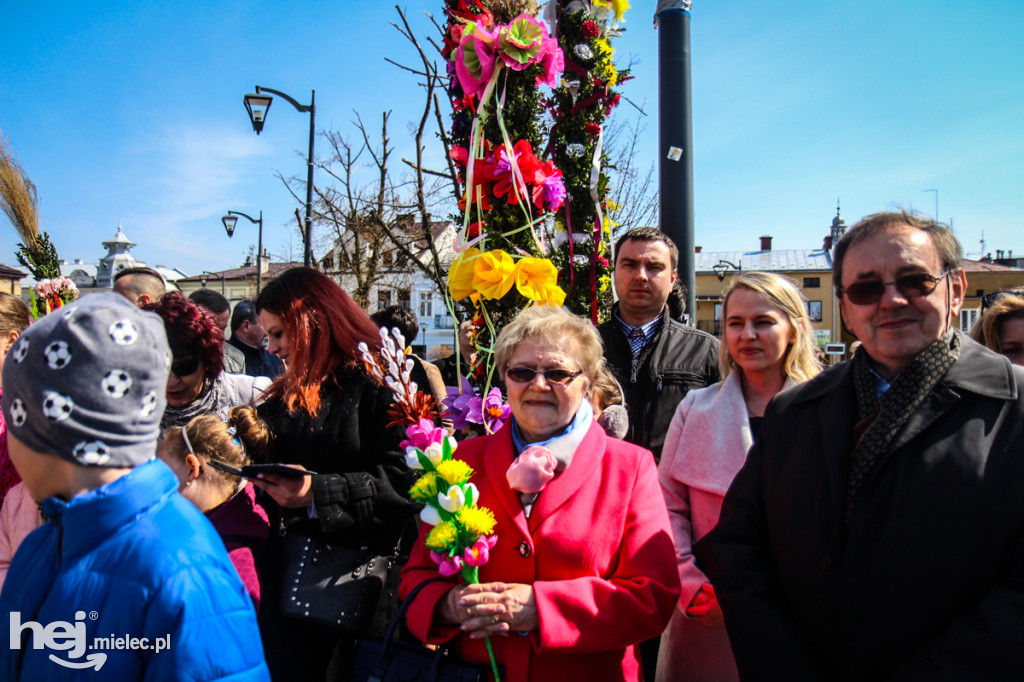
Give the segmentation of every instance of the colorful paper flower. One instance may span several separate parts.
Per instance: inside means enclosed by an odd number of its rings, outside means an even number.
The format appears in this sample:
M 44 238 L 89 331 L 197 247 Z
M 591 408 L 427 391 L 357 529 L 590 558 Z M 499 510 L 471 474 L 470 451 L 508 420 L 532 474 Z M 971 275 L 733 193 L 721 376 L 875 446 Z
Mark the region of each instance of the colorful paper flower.
M 548 259 L 534 258 L 521 258 L 516 265 L 516 288 L 524 297 L 537 301 L 543 301 L 549 298 L 548 289 L 557 285 L 558 272 L 553 263 Z
M 495 386 L 484 398 L 477 396 L 470 401 L 466 419 L 470 422 L 484 425 L 486 430 L 492 433 L 498 430 L 507 419 L 510 413 L 510 406 L 503 402 L 501 390 Z
M 448 488 L 447 492 L 439 492 L 437 496 L 438 503 L 442 509 L 450 513 L 454 513 L 466 505 L 466 496 L 461 486 L 453 485 Z
M 462 570 L 463 560 L 457 556 L 449 556 L 436 551 L 431 551 L 430 556 L 439 566 L 438 570 L 442 576 L 449 577 L 457 574 Z
M 456 519 L 471 533 L 475 535 L 489 535 L 493 533 L 496 522 L 493 512 L 488 507 L 468 506 L 459 510 Z
M 553 88 L 558 86 L 558 78 L 563 71 L 565 67 L 564 55 L 562 49 L 557 45 L 556 41 L 552 40 L 545 43 L 545 48 L 540 61 L 542 72 L 536 79 L 536 86 L 545 85 Z
M 462 252 L 455 260 L 449 268 L 448 283 L 449 290 L 454 300 L 458 301 L 470 296 L 476 291 L 476 278 L 475 273 L 476 261 L 480 254 L 479 250 L 471 247 Z
M 443 428 L 436 427 L 431 420 L 423 419 L 414 424 L 409 425 L 406 430 L 407 439 L 402 441 L 400 445 L 405 448 L 413 447 L 424 450 L 432 444 L 442 442 L 446 434 Z
M 497 51 L 505 65 L 511 69 L 520 71 L 537 62 L 542 56 L 543 44 L 548 37 L 546 28 L 543 23 L 528 15 L 521 14 L 509 24 L 498 28 Z
M 497 535 L 486 535 L 478 538 L 476 542 L 470 547 L 466 548 L 463 557 L 464 562 L 469 566 L 478 567 L 486 564 L 489 560 L 489 551 L 495 546 L 497 539 Z
M 514 261 L 509 254 L 502 250 L 492 250 L 481 254 L 476 258 L 473 273 L 473 290 L 485 299 L 499 299 L 505 296 L 513 284 Z M 451 275 L 448 282 L 451 290 Z M 456 292 L 452 291 L 454 297 Z
M 492 77 L 495 69 L 495 58 L 494 49 L 496 34 L 477 23 L 472 23 L 467 26 L 453 55 L 458 81 L 466 95 L 481 95 Z
M 581 29 L 582 34 L 586 37 L 597 37 L 601 31 L 593 20 L 587 20 L 582 24 Z

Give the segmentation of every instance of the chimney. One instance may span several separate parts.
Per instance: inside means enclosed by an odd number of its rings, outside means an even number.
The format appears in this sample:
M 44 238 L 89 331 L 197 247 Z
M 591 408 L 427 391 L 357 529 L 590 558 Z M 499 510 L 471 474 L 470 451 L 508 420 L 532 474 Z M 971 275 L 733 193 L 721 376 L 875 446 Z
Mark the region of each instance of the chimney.
M 823 247 L 823 251 L 828 252 L 832 251 L 833 243 L 833 239 L 831 235 L 829 235 L 824 238 Z
M 699 254 L 700 253 L 702 252 L 702 246 L 697 245 L 697 246 L 694 247 L 694 252 Z
M 760 251 L 771 251 L 771 247 L 772 237 L 770 236 L 761 236 L 760 238 L 761 242 L 761 246 Z

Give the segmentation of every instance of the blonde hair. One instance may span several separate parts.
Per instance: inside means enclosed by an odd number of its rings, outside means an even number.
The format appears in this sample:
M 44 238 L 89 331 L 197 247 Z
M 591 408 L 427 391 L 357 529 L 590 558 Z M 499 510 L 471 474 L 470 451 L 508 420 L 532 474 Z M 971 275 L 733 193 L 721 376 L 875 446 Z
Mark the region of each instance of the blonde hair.
M 589 320 L 573 314 L 563 307 L 544 305 L 534 305 L 523 310 L 500 332 L 494 347 L 495 365 L 502 380 L 512 355 L 519 344 L 528 340 L 557 345 L 565 339 L 572 341 L 561 345 L 563 349 L 574 358 L 592 385 L 597 378 L 603 362 L 603 347 L 597 330 Z
M 786 376 L 797 382 L 806 381 L 820 372 L 821 367 L 815 356 L 813 337 L 804 299 L 797 286 L 791 279 L 772 273 L 752 271 L 736 275 L 725 293 L 721 317 L 724 325 L 728 317 L 728 303 L 733 293 L 740 289 L 751 291 L 763 296 L 786 317 L 794 332 L 794 341 L 786 352 L 784 370 Z M 722 380 L 726 378 L 731 370 L 737 366 L 728 349 L 728 345 L 723 338 L 719 346 L 719 357 Z
M 591 401 L 595 407 L 602 411 L 610 406 L 623 403 L 623 397 L 620 385 L 602 359 L 600 369 L 591 389 Z
M 1024 293 L 1019 293 L 1011 290 L 1007 295 L 1003 295 L 992 305 L 985 310 L 981 317 L 972 328 L 969 334 L 971 338 L 997 353 L 1001 352 L 1000 335 L 1003 323 L 1009 319 L 1024 318 Z
M 32 323 L 32 317 L 28 305 L 21 299 L 5 292 L 0 292 L 0 334 L 5 335 L 14 330 L 20 334 Z
M 214 459 L 235 468 L 239 468 L 248 464 L 254 459 L 261 459 L 270 441 L 270 432 L 266 424 L 258 417 L 254 408 L 246 406 L 232 408 L 227 422 L 212 414 L 205 414 L 195 417 L 184 427 L 172 427 L 165 432 L 169 452 L 182 462 L 190 452 L 183 437 L 183 431 L 194 454 L 204 460 Z M 237 477 L 207 465 L 202 467 L 202 476 L 210 479 L 212 483 L 225 490 L 233 489 L 238 483 Z

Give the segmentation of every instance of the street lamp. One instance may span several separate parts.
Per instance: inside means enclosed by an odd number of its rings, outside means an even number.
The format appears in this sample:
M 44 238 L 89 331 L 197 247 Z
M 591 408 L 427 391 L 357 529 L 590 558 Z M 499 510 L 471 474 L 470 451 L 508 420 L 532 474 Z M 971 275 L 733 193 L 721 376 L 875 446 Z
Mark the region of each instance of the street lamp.
M 226 296 L 225 281 L 223 276 L 209 271 L 203 271 L 199 278 L 203 288 L 206 288 L 208 281 L 210 276 L 217 278 L 221 281 L 222 295 Z
M 257 85 L 255 94 L 245 94 L 243 101 L 250 118 L 254 131 L 259 135 L 263 128 L 273 98 L 261 93 L 265 92 L 280 96 L 292 105 L 298 112 L 310 114 L 309 143 L 307 161 L 307 176 L 304 245 L 304 265 L 310 268 L 312 261 L 311 241 L 312 225 L 311 208 L 312 198 L 314 159 L 315 117 L 315 90 L 311 91 L 311 105 L 302 105 L 285 93 Z
M 712 268 L 720 282 L 724 280 L 726 272 L 731 268 L 738 272 L 742 272 L 742 262 L 738 265 L 726 260 L 720 259 L 718 263 L 711 267 Z
M 262 211 L 260 211 L 259 219 L 254 219 L 245 213 L 229 210 L 226 215 L 222 217 L 222 222 L 230 239 L 235 229 L 237 221 L 237 216 L 241 216 L 249 220 L 251 223 L 258 224 L 257 275 L 256 293 L 258 297 L 261 290 L 263 249 L 262 242 L 262 230 L 263 226 Z

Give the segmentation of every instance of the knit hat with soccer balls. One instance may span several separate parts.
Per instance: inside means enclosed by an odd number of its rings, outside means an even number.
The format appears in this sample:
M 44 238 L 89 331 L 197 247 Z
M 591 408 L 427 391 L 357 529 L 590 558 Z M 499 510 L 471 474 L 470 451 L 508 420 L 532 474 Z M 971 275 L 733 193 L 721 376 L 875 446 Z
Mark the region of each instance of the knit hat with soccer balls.
M 166 401 L 166 387 L 171 358 L 163 320 L 154 313 L 142 311 L 118 293 L 90 294 L 47 315 L 28 327 L 12 346 L 4 362 L 2 409 L 10 433 L 32 450 L 62 458 L 84 466 L 133 467 L 153 459 Z

